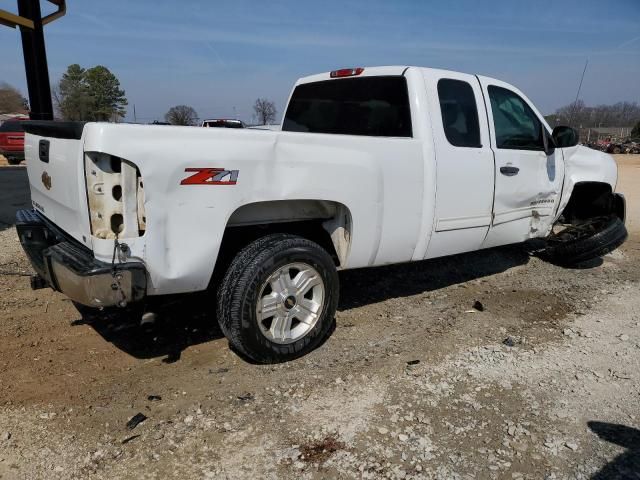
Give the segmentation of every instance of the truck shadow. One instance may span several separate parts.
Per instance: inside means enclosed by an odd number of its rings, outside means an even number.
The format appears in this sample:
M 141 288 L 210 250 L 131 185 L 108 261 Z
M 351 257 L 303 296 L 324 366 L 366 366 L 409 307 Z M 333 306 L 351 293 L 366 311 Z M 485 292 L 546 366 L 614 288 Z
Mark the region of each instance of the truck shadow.
M 214 295 L 206 292 L 166 299 L 155 305 L 149 305 L 148 310 L 158 313 L 156 321 L 148 324 L 141 324 L 142 307 L 122 309 L 106 309 L 102 311 L 77 307 L 82 317 L 72 325 L 89 325 L 107 341 L 136 358 L 145 359 L 166 356 L 162 362 L 171 363 L 179 360 L 183 350 L 191 346 L 223 338 L 215 317 Z M 340 272 L 341 285 L 339 310 L 346 310 L 392 298 L 405 297 L 499 273 L 528 262 L 530 256 L 520 245 L 501 248 L 412 263 Z
M 592 480 L 600 480 L 629 479 L 640 478 L 640 430 L 623 425 L 594 421 L 590 421 L 587 426 L 601 439 L 627 449 L 611 461 L 592 476 Z
M 155 358 L 165 356 L 163 363 L 174 363 L 180 359 L 182 351 L 190 346 L 201 344 L 224 337 L 215 318 L 215 304 L 204 294 L 194 294 L 173 298 L 165 299 L 161 302 L 147 306 L 150 311 L 158 312 L 154 322 L 142 323 L 143 307 L 137 306 L 124 309 L 109 308 L 102 311 L 75 305 L 82 317 L 71 325 L 89 325 L 106 340 L 121 350 L 136 358 L 143 359 Z
M 345 310 L 394 298 L 406 297 L 435 290 L 503 272 L 509 269 L 528 263 L 531 254 L 521 245 L 502 247 L 411 263 L 345 271 L 340 274 L 341 288 L 339 310 Z

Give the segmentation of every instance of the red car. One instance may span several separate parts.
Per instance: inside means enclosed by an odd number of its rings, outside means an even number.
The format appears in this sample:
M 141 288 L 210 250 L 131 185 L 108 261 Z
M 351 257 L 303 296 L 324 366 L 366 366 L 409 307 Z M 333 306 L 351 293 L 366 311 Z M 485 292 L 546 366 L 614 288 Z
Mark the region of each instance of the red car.
M 3 122 L 0 126 L 0 155 L 3 155 L 7 160 L 10 165 L 17 165 L 25 158 L 24 153 L 24 131 L 20 120 L 14 119 Z

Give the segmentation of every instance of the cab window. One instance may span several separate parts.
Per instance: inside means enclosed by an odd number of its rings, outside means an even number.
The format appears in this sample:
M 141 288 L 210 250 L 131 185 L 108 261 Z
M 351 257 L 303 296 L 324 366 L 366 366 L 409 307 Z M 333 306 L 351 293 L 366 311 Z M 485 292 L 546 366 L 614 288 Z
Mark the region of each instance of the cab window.
M 408 92 L 406 80 L 403 76 L 373 76 L 375 77 L 352 78 L 314 82 L 300 85 L 295 88 L 285 115 L 282 130 L 287 131 L 383 137 L 412 137 L 412 130 Z
M 445 135 L 450 144 L 454 146 L 480 148 L 480 133 L 477 108 L 473 88 L 465 81 L 450 79 L 440 79 L 437 86 L 442 119 Z
M 506 149 L 539 150 L 543 150 L 542 127 L 540 122 L 536 115 L 526 102 L 515 93 L 505 88 L 489 85 L 488 89 L 493 117 L 497 148 Z

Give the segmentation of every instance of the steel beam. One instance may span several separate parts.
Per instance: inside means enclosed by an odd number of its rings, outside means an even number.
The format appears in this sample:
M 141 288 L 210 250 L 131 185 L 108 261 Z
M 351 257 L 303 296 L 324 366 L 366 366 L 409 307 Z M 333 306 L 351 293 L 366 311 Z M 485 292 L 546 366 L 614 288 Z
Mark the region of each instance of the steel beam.
M 43 29 L 43 25 L 39 0 L 18 0 L 18 10 L 19 16 L 33 22 L 33 29 L 20 24 L 23 52 L 29 96 L 30 110 L 30 118 L 36 120 L 53 120 L 53 109 Z

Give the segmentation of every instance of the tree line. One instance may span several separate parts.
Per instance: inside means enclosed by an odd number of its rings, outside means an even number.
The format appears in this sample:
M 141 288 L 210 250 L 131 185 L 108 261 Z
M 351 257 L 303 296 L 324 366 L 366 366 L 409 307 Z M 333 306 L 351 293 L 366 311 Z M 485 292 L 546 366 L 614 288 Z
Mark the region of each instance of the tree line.
M 582 128 L 631 127 L 640 122 L 640 105 L 636 102 L 620 102 L 610 105 L 602 105 L 590 106 L 586 105 L 584 101 L 580 100 L 557 109 L 553 115 L 549 115 L 545 117 L 549 122 L 551 126 L 566 125 Z
M 52 95 L 59 119 L 68 120 L 99 121 L 119 121 L 125 116 L 128 103 L 125 92 L 120 86 L 118 78 L 106 67 L 99 65 L 86 69 L 77 64 L 72 64 L 67 69 L 57 84 L 53 86 Z M 554 114 L 545 116 L 551 126 L 568 125 L 580 128 L 630 127 L 636 126 L 633 133 L 638 136 L 640 121 L 640 104 L 626 101 L 608 105 L 587 106 L 582 99 L 557 109 Z M 5 83 L 0 83 L 0 113 L 14 113 L 28 109 L 28 102 L 17 89 Z M 199 119 L 195 109 L 187 105 L 176 105 L 168 110 L 164 117 L 167 123 L 178 125 L 196 125 Z M 276 107 L 273 101 L 258 97 L 253 106 L 255 120 L 260 124 L 270 124 L 276 120 Z
M 100 65 L 89 68 L 85 68 L 76 63 L 68 66 L 58 83 L 52 87 L 52 97 L 58 118 L 69 121 L 108 121 L 117 122 L 124 118 L 128 101 L 118 79 L 107 67 Z M 28 110 L 28 102 L 17 89 L 5 83 L 0 83 L 0 113 L 16 113 L 23 110 Z M 164 116 L 166 122 L 175 125 L 197 125 L 199 118 L 195 109 L 187 105 L 176 105 L 168 110 Z M 270 124 L 275 121 L 277 110 L 273 101 L 259 97 L 253 105 L 254 117 L 260 124 Z
M 193 107 L 186 105 L 178 105 L 169 109 L 165 116 L 165 120 L 169 123 L 175 125 L 195 125 L 199 119 L 196 111 Z M 254 116 L 260 125 L 266 125 L 275 122 L 277 110 L 274 102 L 264 98 L 258 98 L 253 105 Z
M 119 121 L 125 116 L 128 101 L 118 79 L 107 67 L 99 65 L 86 69 L 77 64 L 71 64 L 67 69 L 59 81 L 52 89 L 52 97 L 59 117 L 64 120 L 103 121 Z M 632 127 L 640 122 L 640 105 L 636 102 L 620 102 L 610 105 L 588 106 L 582 99 L 557 109 L 554 114 L 545 116 L 551 126 L 568 125 L 580 128 Z M 0 113 L 13 113 L 23 110 L 28 110 L 28 102 L 17 89 L 5 83 L 0 83 Z M 195 109 L 187 105 L 176 105 L 168 110 L 164 116 L 167 123 L 178 125 L 196 125 L 199 119 Z M 253 105 L 254 119 L 260 124 L 272 124 L 276 119 L 276 107 L 273 101 L 263 98 L 258 98 Z

